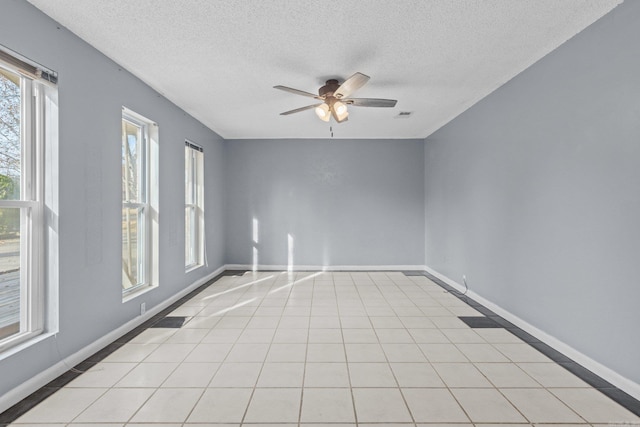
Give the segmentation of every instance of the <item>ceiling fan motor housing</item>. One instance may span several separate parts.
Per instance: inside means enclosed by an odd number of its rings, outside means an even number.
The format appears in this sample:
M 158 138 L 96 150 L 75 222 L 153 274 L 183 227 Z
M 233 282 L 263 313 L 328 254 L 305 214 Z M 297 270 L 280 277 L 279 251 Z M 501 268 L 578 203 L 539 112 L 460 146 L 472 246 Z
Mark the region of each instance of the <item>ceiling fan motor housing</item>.
M 330 79 L 326 81 L 326 84 L 319 89 L 319 96 L 331 96 L 340 86 L 338 80 L 334 79 Z

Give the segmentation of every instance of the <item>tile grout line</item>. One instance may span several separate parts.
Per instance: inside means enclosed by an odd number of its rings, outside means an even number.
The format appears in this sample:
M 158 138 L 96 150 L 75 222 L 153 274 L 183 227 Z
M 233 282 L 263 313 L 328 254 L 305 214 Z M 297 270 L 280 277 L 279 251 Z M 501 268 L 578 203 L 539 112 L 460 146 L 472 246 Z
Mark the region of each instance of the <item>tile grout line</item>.
M 273 342 L 273 336 L 269 344 L 263 360 L 262 365 L 257 375 L 250 394 L 247 404 L 240 421 L 240 426 L 244 425 L 245 419 L 247 415 L 257 388 L 257 385 L 263 370 L 270 350 Z M 229 356 L 235 347 L 235 346 L 242 335 L 247 328 L 251 321 L 255 316 L 255 310 L 250 320 L 247 321 L 247 323 L 231 348 L 225 359 Z M 264 302 L 265 297 L 269 293 L 263 295 L 256 311 L 261 307 Z M 257 277 L 259 277 L 260 272 L 252 272 Z M 248 292 L 250 288 L 244 291 L 242 295 Z M 271 281 L 271 288 L 272 286 L 275 281 Z M 281 323 L 279 319 L 278 324 Z M 281 320 L 282 312 L 280 318 Z M 277 331 L 277 324 L 276 329 Z
M 528 419 L 512 402 L 503 395 L 495 384 L 481 371 L 475 367 L 475 365 L 464 352 L 461 351 L 455 343 L 451 340 L 451 344 L 460 351 L 468 361 L 489 383 L 494 386 L 493 388 L 501 394 L 506 400 L 523 418 L 525 420 L 531 425 L 534 423 Z M 475 425 L 477 424 L 471 417 L 455 395 L 447 383 L 442 377 L 440 373 L 434 368 L 434 370 L 444 384 L 450 394 L 462 410 L 469 420 L 469 421 Z M 426 356 L 428 361 L 429 359 L 425 353 L 425 358 Z
M 179 368 L 193 352 L 203 340 L 204 335 L 196 344 L 184 357 L 176 366 L 171 372 L 160 384 L 145 403 L 139 407 L 137 411 L 132 415 L 128 421 L 129 423 L 135 416 L 154 395 L 161 389 L 163 384 L 170 378 L 172 374 L 178 370 Z M 193 411 L 200 401 L 204 395 L 206 391 L 206 387 L 204 387 L 198 398 L 195 402 L 193 406 L 185 417 L 183 423 L 187 421 L 191 415 Z M 184 324 L 175 333 L 166 339 L 163 343 L 166 344 L 170 338 L 177 334 L 181 329 Z M 197 316 L 197 312 L 196 315 L 191 316 L 190 320 L 186 321 L 185 324 Z M 198 312 L 199 313 L 203 311 L 205 307 L 202 307 Z M 184 303 L 179 307 L 179 308 L 184 306 Z M 185 302 L 189 301 L 190 299 L 186 301 Z M 154 352 L 149 355 L 148 357 Z
M 223 359 L 223 360 L 219 362 L 218 366 L 204 388 L 202 393 L 193 406 L 185 418 L 183 424 L 188 422 L 189 418 L 192 416 L 193 412 L 198 405 L 201 401 L 203 397 L 206 393 L 211 383 L 223 365 L 224 361 L 233 348 L 236 342 L 234 342 Z M 223 313 L 225 314 L 211 327 L 206 329 L 213 331 L 222 318 L 226 317 L 227 313 Z M 208 304 L 197 313 L 203 312 L 205 308 L 210 306 L 212 304 Z M 208 333 L 201 339 L 200 344 L 204 340 Z M 185 358 L 182 363 L 186 360 L 191 353 L 191 351 Z M 236 339 L 236 341 L 238 340 L 241 334 L 241 332 Z M 236 301 L 242 298 L 243 293 Z
M 481 371 L 476 367 L 474 362 L 460 349 L 456 342 L 451 341 L 451 344 L 461 352 L 467 360 L 470 365 L 474 367 L 482 376 L 486 381 L 494 387 L 491 387 L 500 393 L 506 400 L 523 418 L 525 420 L 531 424 L 532 423 L 512 402 L 503 395 L 495 384 Z M 466 410 L 452 391 L 448 384 L 445 382 L 438 371 L 434 369 L 443 382 L 447 388 L 449 392 L 458 404 L 472 423 L 475 423 L 467 412 Z M 472 389 L 474 388 L 468 387 L 460 387 L 466 389 Z M 490 345 L 483 337 L 481 337 L 486 343 Z M 485 389 L 485 388 L 479 388 L 477 389 Z M 500 351 L 497 348 L 496 351 Z M 487 390 L 492 388 L 486 388 Z M 515 364 L 513 361 L 510 362 Z M 467 362 L 462 362 L 466 364 Z
M 305 355 L 303 369 L 302 383 L 301 387 L 300 406 L 298 416 L 298 426 L 300 426 L 302 422 L 302 413 L 304 400 L 305 382 L 308 361 L 309 349 L 309 339 L 311 331 L 311 321 L 313 313 L 313 301 L 315 290 L 315 278 L 311 285 L 311 293 L 309 309 L 309 320 L 307 324 L 307 330 L 305 346 Z
M 407 331 L 409 335 L 414 341 L 418 348 L 421 352 L 437 376 L 444 385 L 446 389 L 449 394 L 460 408 L 470 423 L 474 423 L 471 418 L 467 411 L 452 392 L 449 386 L 446 381 L 445 382 L 440 373 L 433 367 L 433 363 L 427 356 L 422 348 L 418 344 L 415 340 L 413 336 Z M 428 294 L 424 288 L 418 285 L 424 292 Z M 437 303 L 441 305 L 440 301 Z M 445 338 L 450 341 L 448 337 Z M 401 388 L 400 387 L 401 394 L 402 392 L 404 398 Z M 452 341 L 451 344 L 455 345 Z M 401 290 L 402 292 L 406 294 L 405 292 Z M 436 328 L 439 330 L 441 328 Z
M 449 386 L 446 381 L 445 382 L 440 373 L 436 370 L 431 361 L 424 352 L 424 350 L 416 343 L 417 346 L 442 383 L 443 383 L 447 391 L 459 407 L 470 423 L 474 423 L 469 415 L 467 411 L 452 392 Z M 421 285 L 420 287 L 424 292 L 428 294 Z M 444 307 L 440 302 L 436 300 L 440 306 Z M 413 340 L 413 335 L 409 334 L 412 338 Z M 446 337 L 449 341 L 451 340 L 447 337 Z M 451 344 L 455 345 L 452 341 Z M 406 294 L 405 292 L 401 290 L 402 292 Z M 441 330 L 436 326 L 438 330 Z
M 377 333 L 377 329 L 369 317 L 375 335 L 378 341 L 378 345 L 379 345 L 385 358 L 387 364 L 392 374 L 397 386 L 397 389 L 401 396 L 407 410 L 412 420 L 414 427 L 417 423 L 415 417 L 406 399 L 406 397 L 402 391 L 402 389 L 392 368 L 387 353 L 386 353 Z M 389 302 L 387 298 L 381 290 L 378 284 L 375 279 L 368 274 L 371 279 L 376 287 L 383 297 L 386 304 L 394 310 L 395 317 L 398 317 L 397 314 Z M 395 282 L 392 281 L 396 287 Z
M 139 406 L 137 410 L 133 413 L 125 425 L 131 422 L 140 411 L 151 399 L 157 392 L 161 387 L 162 383 L 163 383 L 168 379 L 171 374 L 160 384 L 160 386 L 156 387 L 154 392 L 150 394 L 150 396 L 146 399 L 144 403 Z M 202 398 L 207 389 L 206 387 L 205 387 L 193 406 L 190 410 L 188 414 L 187 414 L 183 423 L 186 422 L 191 415 L 193 411 Z M 184 357 L 181 362 L 178 362 L 178 366 L 171 372 L 175 372 L 178 368 L 193 352 L 197 348 L 197 343 Z M 197 293 L 190 298 L 185 301 L 182 301 L 176 309 L 182 307 L 184 303 L 197 295 Z M 151 353 L 141 360 L 138 364 L 139 365 L 144 362 L 145 359 L 159 349 L 156 349 Z M 166 344 L 171 337 L 169 337 L 160 344 Z M 174 309 L 169 312 L 165 317 L 167 317 L 172 312 L 176 310 Z M 207 286 L 207 287 L 215 285 L 215 281 Z M 198 294 L 206 289 L 206 288 L 199 290 Z M 197 312 L 202 312 L 206 306 Z M 216 370 L 216 374 L 219 368 L 219 366 Z M 200 342 L 205 338 L 203 337 Z
M 349 364 L 349 360 L 346 349 L 346 343 L 344 339 L 344 335 L 343 328 L 342 319 L 339 305 L 337 304 L 338 298 L 335 283 L 333 279 L 332 281 L 334 288 L 334 293 L 336 296 L 336 303 L 338 315 L 338 320 L 340 327 L 340 332 L 342 339 L 342 344 L 345 360 L 345 365 L 347 373 L 347 378 L 349 385 L 349 394 L 352 400 L 352 406 L 354 417 L 355 426 L 359 425 L 358 416 L 356 408 L 355 395 L 354 397 L 353 386 L 351 378 Z M 360 302 L 361 298 L 356 286 L 354 282 L 353 286 L 358 294 Z M 351 280 L 353 283 L 353 279 L 351 276 Z

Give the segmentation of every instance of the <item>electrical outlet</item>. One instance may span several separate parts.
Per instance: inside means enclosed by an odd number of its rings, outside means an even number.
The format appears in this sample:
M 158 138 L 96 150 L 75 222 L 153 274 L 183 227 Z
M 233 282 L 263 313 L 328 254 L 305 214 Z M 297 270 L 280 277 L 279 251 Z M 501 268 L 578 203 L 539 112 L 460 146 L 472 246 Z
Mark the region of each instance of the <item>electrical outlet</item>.
M 140 315 L 144 315 L 146 312 L 146 303 L 142 302 L 144 303 L 141 303 L 140 308 Z

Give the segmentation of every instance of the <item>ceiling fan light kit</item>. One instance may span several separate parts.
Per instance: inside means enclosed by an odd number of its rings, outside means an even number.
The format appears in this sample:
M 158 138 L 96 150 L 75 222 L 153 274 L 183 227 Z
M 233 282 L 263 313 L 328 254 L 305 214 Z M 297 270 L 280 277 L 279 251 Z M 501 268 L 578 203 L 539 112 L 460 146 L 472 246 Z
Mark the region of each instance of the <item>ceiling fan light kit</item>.
M 288 115 L 310 109 L 315 109 L 316 115 L 325 122 L 329 122 L 332 116 L 336 122 L 341 123 L 348 120 L 349 113 L 347 105 L 367 107 L 382 107 L 391 108 L 396 105 L 397 100 L 385 99 L 361 98 L 349 98 L 351 94 L 368 82 L 370 77 L 358 72 L 346 80 L 341 84 L 335 79 L 327 80 L 325 85 L 320 88 L 317 95 L 297 89 L 279 85 L 274 88 L 296 94 L 317 99 L 323 101 L 321 104 L 315 104 L 287 111 L 279 115 Z

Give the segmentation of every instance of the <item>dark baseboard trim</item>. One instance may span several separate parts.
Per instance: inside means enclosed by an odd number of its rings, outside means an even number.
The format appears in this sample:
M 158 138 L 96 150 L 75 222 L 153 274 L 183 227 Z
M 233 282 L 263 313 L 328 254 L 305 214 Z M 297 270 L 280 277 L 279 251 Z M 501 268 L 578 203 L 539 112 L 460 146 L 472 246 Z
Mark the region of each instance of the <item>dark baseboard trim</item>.
M 607 396 L 636 415 L 640 417 L 640 401 L 607 381 L 535 337 L 509 322 L 489 309 L 485 307 L 468 296 L 455 289 L 443 281 L 427 272 L 409 272 L 404 273 L 408 276 L 425 276 L 460 300 L 464 302 L 504 328 L 558 364 L 566 369 L 591 386 Z
M 215 282 L 224 276 L 230 276 L 244 273 L 244 271 L 227 270 L 219 274 L 188 294 L 178 300 L 148 320 L 122 336 L 83 361 L 16 404 L 0 414 L 0 427 L 5 427 L 12 423 L 31 409 L 79 376 L 148 328 L 154 327 L 157 323 L 162 321 L 174 310 Z

